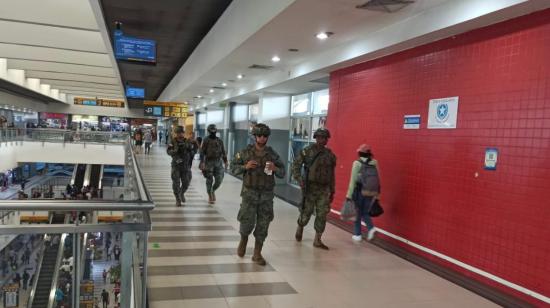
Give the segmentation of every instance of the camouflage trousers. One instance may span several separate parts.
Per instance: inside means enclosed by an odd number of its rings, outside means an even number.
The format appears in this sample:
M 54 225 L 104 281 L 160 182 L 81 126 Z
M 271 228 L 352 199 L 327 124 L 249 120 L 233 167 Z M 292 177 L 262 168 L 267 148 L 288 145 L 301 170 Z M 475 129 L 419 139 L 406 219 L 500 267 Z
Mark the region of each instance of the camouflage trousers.
M 300 210 L 300 214 L 297 223 L 302 227 L 307 225 L 314 211 L 315 215 L 314 227 L 315 231 L 319 233 L 323 233 L 325 229 L 326 223 L 326 218 L 330 210 L 330 190 L 326 188 L 310 187 L 310 188 L 306 195 L 305 199 L 305 203 Z
M 237 218 L 240 223 L 240 234 L 246 236 L 250 235 L 253 231 L 254 236 L 257 241 L 264 242 L 268 234 L 268 230 L 270 223 L 274 218 L 273 203 L 273 192 L 258 196 L 254 196 L 254 198 L 247 196 L 243 196 Z
M 191 170 L 187 165 L 183 164 L 176 165 L 172 165 L 171 171 L 171 175 L 173 192 L 177 200 L 182 200 L 182 196 L 187 190 L 189 186 L 191 179 Z
M 203 170 L 203 174 L 206 179 L 206 187 L 207 193 L 211 193 L 217 190 L 220 186 L 223 180 L 225 171 L 222 160 L 220 159 L 213 161 L 205 161 L 205 169 Z

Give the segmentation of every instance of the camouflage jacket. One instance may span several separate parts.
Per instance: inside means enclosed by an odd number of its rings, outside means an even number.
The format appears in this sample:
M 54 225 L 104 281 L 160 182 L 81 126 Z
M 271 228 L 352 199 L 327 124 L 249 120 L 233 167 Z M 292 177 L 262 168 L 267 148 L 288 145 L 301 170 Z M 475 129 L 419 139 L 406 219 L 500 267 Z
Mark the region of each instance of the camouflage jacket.
M 303 178 L 307 175 L 303 172 L 307 169 L 308 172 L 306 185 L 325 186 L 329 188 L 331 192 L 335 192 L 335 177 L 336 157 L 330 149 L 326 147 L 320 147 L 316 144 L 312 144 L 304 149 L 296 156 L 292 166 L 292 176 L 299 184 L 306 180 Z
M 234 158 L 231 164 L 231 170 L 234 175 L 243 175 L 243 190 L 241 196 L 246 190 L 268 191 L 273 192 L 275 181 L 274 177 L 283 178 L 285 175 L 285 167 L 280 157 L 271 147 L 267 146 L 261 151 L 257 151 L 254 144 L 249 146 L 235 154 Z M 264 173 L 265 163 L 265 162 L 270 161 L 278 168 L 270 175 Z M 254 169 L 246 170 L 245 166 L 249 160 L 254 160 L 258 162 L 258 166 Z
M 171 146 L 167 147 L 167 154 L 172 157 L 172 165 L 179 165 L 186 164 L 186 167 L 190 167 L 189 164 L 191 158 L 194 154 L 193 144 L 188 139 L 178 140 L 175 138 L 170 141 Z

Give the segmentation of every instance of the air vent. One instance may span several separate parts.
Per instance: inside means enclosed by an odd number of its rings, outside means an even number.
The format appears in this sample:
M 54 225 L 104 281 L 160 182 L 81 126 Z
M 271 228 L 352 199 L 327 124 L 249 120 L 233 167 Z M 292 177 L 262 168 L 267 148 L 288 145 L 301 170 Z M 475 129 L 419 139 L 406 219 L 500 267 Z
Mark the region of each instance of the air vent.
M 218 86 L 214 86 L 211 88 L 215 89 L 219 89 L 222 90 L 226 88 L 224 87 Z
M 248 67 L 250 69 L 269 70 L 270 70 L 274 68 L 273 66 L 266 65 L 262 65 L 254 64 Z
M 357 5 L 356 8 L 361 9 L 376 11 L 391 13 L 398 11 L 411 4 L 416 1 L 410 0 L 371 0 L 361 5 Z

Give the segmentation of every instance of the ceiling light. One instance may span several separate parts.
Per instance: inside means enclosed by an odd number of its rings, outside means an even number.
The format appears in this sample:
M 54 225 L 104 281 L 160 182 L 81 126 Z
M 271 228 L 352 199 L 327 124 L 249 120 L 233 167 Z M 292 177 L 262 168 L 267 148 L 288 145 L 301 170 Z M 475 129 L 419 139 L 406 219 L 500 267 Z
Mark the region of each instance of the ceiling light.
M 223 86 L 221 87 L 226 87 L 227 86 L 227 82 L 226 84 L 225 82 L 221 84 Z
M 317 34 L 316 33 L 316 37 L 320 40 L 324 40 L 328 38 L 329 37 L 335 33 L 331 32 L 321 32 Z
M 209 91 L 210 93 L 214 93 L 214 89 L 210 89 Z
M 244 76 L 245 75 L 239 74 L 237 76 L 238 79 L 242 79 Z
M 271 61 L 274 62 L 279 62 L 281 59 L 276 55 L 272 57 Z
M 200 95 L 198 95 L 197 98 L 199 98 L 199 99 L 203 97 Z

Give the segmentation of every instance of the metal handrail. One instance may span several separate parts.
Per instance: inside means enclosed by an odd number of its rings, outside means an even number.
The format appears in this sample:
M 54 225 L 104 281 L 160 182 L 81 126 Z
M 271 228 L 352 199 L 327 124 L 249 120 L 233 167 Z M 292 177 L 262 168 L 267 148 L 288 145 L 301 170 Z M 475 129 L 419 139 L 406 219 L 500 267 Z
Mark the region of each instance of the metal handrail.
M 60 237 L 58 250 L 57 257 L 51 284 L 50 289 L 50 294 L 48 304 L 48 308 L 52 308 L 54 304 L 55 300 L 55 294 L 57 287 L 59 276 L 59 270 L 63 257 L 65 243 L 66 237 L 67 239 L 68 234 L 61 234 Z M 63 222 L 67 223 L 69 218 L 67 214 Z M 73 240 L 73 246 L 75 241 Z M 53 242 L 53 236 L 52 239 Z
M 34 299 L 35 294 L 38 281 L 39 274 L 41 270 L 45 251 L 44 239 L 42 239 L 42 243 L 41 248 L 39 253 L 40 255 L 35 273 L 34 275 L 35 275 L 31 289 L 30 295 L 27 303 L 27 307 L 30 308 L 32 307 L 32 303 Z M 45 234 L 44 237 L 46 236 Z

